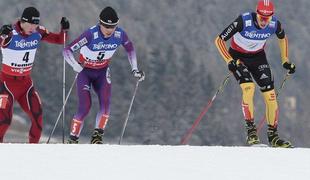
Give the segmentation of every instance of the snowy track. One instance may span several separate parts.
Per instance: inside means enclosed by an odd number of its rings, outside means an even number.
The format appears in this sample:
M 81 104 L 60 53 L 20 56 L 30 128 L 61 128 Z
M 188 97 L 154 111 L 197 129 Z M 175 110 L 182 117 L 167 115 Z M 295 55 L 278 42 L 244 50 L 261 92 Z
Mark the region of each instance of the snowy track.
M 308 180 L 310 176 L 310 149 L 300 148 L 286 149 L 251 147 L 230 147 L 208 146 L 148 146 L 88 145 L 84 144 L 80 145 L 44 144 L 33 145 L 27 144 L 0 144 L 1 161 L 0 166 L 0 170 L 1 180 L 59 180 L 64 179 L 85 180 L 89 179 L 128 180 L 207 180 L 251 180 L 274 179 L 288 179 Z

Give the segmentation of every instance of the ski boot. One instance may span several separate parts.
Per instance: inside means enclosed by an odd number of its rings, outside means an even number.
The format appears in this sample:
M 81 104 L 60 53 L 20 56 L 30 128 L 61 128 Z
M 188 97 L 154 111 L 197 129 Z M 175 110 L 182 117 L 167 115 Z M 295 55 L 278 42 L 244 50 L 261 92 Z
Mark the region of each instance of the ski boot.
M 252 145 L 260 144 L 260 142 L 259 138 L 257 134 L 257 130 L 255 125 L 254 122 L 250 121 L 247 121 L 246 124 L 247 133 L 247 137 L 246 141 L 247 145 L 251 146 Z
M 95 129 L 92 135 L 91 142 L 91 144 L 103 144 L 103 139 L 102 141 L 103 137 L 104 131 L 103 129 Z
M 291 143 L 291 142 L 281 139 L 280 138 L 277 131 L 277 128 L 270 125 L 268 125 L 268 129 L 267 132 L 269 144 L 273 147 L 290 148 L 292 148 L 293 147 Z
M 67 144 L 78 144 L 78 139 L 80 139 L 76 136 L 70 135 L 69 140 L 68 138 Z

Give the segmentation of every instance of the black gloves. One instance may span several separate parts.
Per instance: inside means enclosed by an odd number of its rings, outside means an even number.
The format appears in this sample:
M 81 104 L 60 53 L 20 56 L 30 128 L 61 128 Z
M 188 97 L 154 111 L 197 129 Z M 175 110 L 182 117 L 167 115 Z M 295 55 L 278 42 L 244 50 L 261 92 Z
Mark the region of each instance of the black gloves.
M 292 74 L 296 72 L 295 71 L 296 67 L 294 63 L 286 62 L 284 64 L 283 62 L 283 67 L 288 70 L 288 74 Z
M 228 64 L 228 67 L 229 71 L 233 72 L 233 73 L 239 68 L 237 67 L 243 64 L 239 63 L 238 64 L 238 60 L 233 60 L 235 59 L 231 60 Z
M 139 80 L 139 81 L 143 81 L 145 79 L 145 75 L 143 71 L 135 70 L 132 71 L 133 76 Z
M 0 30 L 0 35 L 7 35 L 8 36 L 13 30 L 12 25 L 3 25 Z
M 69 20 L 65 17 L 62 17 L 61 22 L 60 22 L 62 30 L 69 30 L 70 26 Z

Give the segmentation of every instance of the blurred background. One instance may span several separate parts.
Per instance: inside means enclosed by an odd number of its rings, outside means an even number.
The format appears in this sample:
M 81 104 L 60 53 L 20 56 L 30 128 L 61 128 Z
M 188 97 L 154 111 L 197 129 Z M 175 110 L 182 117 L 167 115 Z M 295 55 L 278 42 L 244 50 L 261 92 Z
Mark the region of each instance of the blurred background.
M 215 37 L 240 14 L 247 11 L 254 11 L 257 1 L 249 0 L 132 0 L 128 1 L 116 0 L 90 0 L 86 1 L 78 0 L 0 0 L 0 25 L 13 23 L 21 16 L 23 9 L 29 6 L 34 6 L 41 12 L 41 24 L 54 33 L 60 30 L 60 18 L 65 15 L 70 21 L 70 42 L 88 28 L 96 24 L 101 10 L 108 5 L 116 9 L 120 18 L 119 26 L 125 29 L 136 48 L 139 67 L 146 72 L 146 80 L 140 84 L 124 137 L 123 142 L 129 144 L 150 144 L 177 145 L 216 91 L 228 72 L 226 65 L 219 54 L 214 44 Z M 309 66 L 308 55 L 310 36 L 310 29 L 308 9 L 310 5 L 310 0 L 275 0 L 276 15 L 280 20 L 287 34 L 289 41 L 290 60 L 296 64 L 298 70 L 286 83 L 279 98 L 280 113 L 279 126 L 279 132 L 281 136 L 292 141 L 295 146 L 302 147 L 310 147 L 310 142 L 308 138 L 310 134 L 309 112 Z M 189 143 L 191 145 L 245 145 L 245 130 L 243 117 L 241 109 L 241 91 L 235 79 L 231 78 L 224 90 L 217 98 L 212 106 L 196 129 Z M 62 46 L 42 42 L 37 52 L 35 64 L 32 74 L 36 88 L 39 92 L 43 103 L 44 119 L 44 135 L 40 142 L 46 142 L 46 136 L 51 132 L 62 105 L 62 75 L 63 67 Z M 126 115 L 135 85 L 135 79 L 131 76 L 130 68 L 125 50 L 121 47 L 111 61 L 112 87 L 112 98 L 111 115 L 106 130 L 105 139 L 106 143 L 117 144 Z M 13 123 L 5 138 L 5 142 L 27 142 L 27 137 L 30 121 L 22 111 L 17 103 L 15 103 Z M 279 87 L 286 71 L 282 68 L 277 38 L 273 37 L 267 43 L 266 52 L 275 77 L 275 87 Z M 95 124 L 95 118 L 98 107 L 97 97 L 93 94 L 93 105 L 91 111 L 87 117 L 81 135 L 81 143 L 89 143 L 91 134 Z M 70 122 L 77 108 L 77 96 L 74 88 L 66 107 L 65 135 L 68 139 Z M 256 87 L 255 106 L 255 119 L 257 123 L 264 117 L 265 106 L 260 91 Z M 67 77 L 66 81 L 68 90 L 74 78 L 75 74 L 67 64 Z M 52 142 L 61 142 L 62 129 L 59 122 Z M 267 144 L 266 131 L 265 125 L 260 134 L 261 141 Z

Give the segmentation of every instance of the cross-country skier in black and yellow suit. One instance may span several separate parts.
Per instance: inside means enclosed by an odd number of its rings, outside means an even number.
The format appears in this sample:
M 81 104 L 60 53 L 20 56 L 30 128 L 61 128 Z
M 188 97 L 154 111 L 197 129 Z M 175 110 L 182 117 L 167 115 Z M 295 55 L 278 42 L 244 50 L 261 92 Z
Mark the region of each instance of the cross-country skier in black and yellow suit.
M 281 24 L 274 15 L 274 6 L 272 2 L 268 0 L 259 0 L 257 5 L 256 12 L 247 12 L 241 15 L 233 22 L 216 38 L 215 43 L 220 53 L 228 65 L 228 69 L 232 72 L 240 85 L 242 92 L 242 108 L 246 124 L 247 134 L 247 144 L 251 145 L 260 143 L 254 121 L 254 102 L 253 102 L 255 86 L 253 78 L 258 85 L 263 95 L 266 106 L 266 117 L 268 125 L 268 129 L 267 134 L 270 145 L 274 147 L 292 147 L 291 142 L 284 140 L 279 137 L 277 129 L 278 123 L 278 107 L 274 85 L 273 76 L 264 51 L 266 40 L 274 34 L 278 37 L 283 67 L 291 74 L 295 72 L 295 65 L 289 62 L 288 55 L 288 41 L 284 31 L 281 26 Z M 227 50 L 225 42 L 231 38 L 231 47 Z

